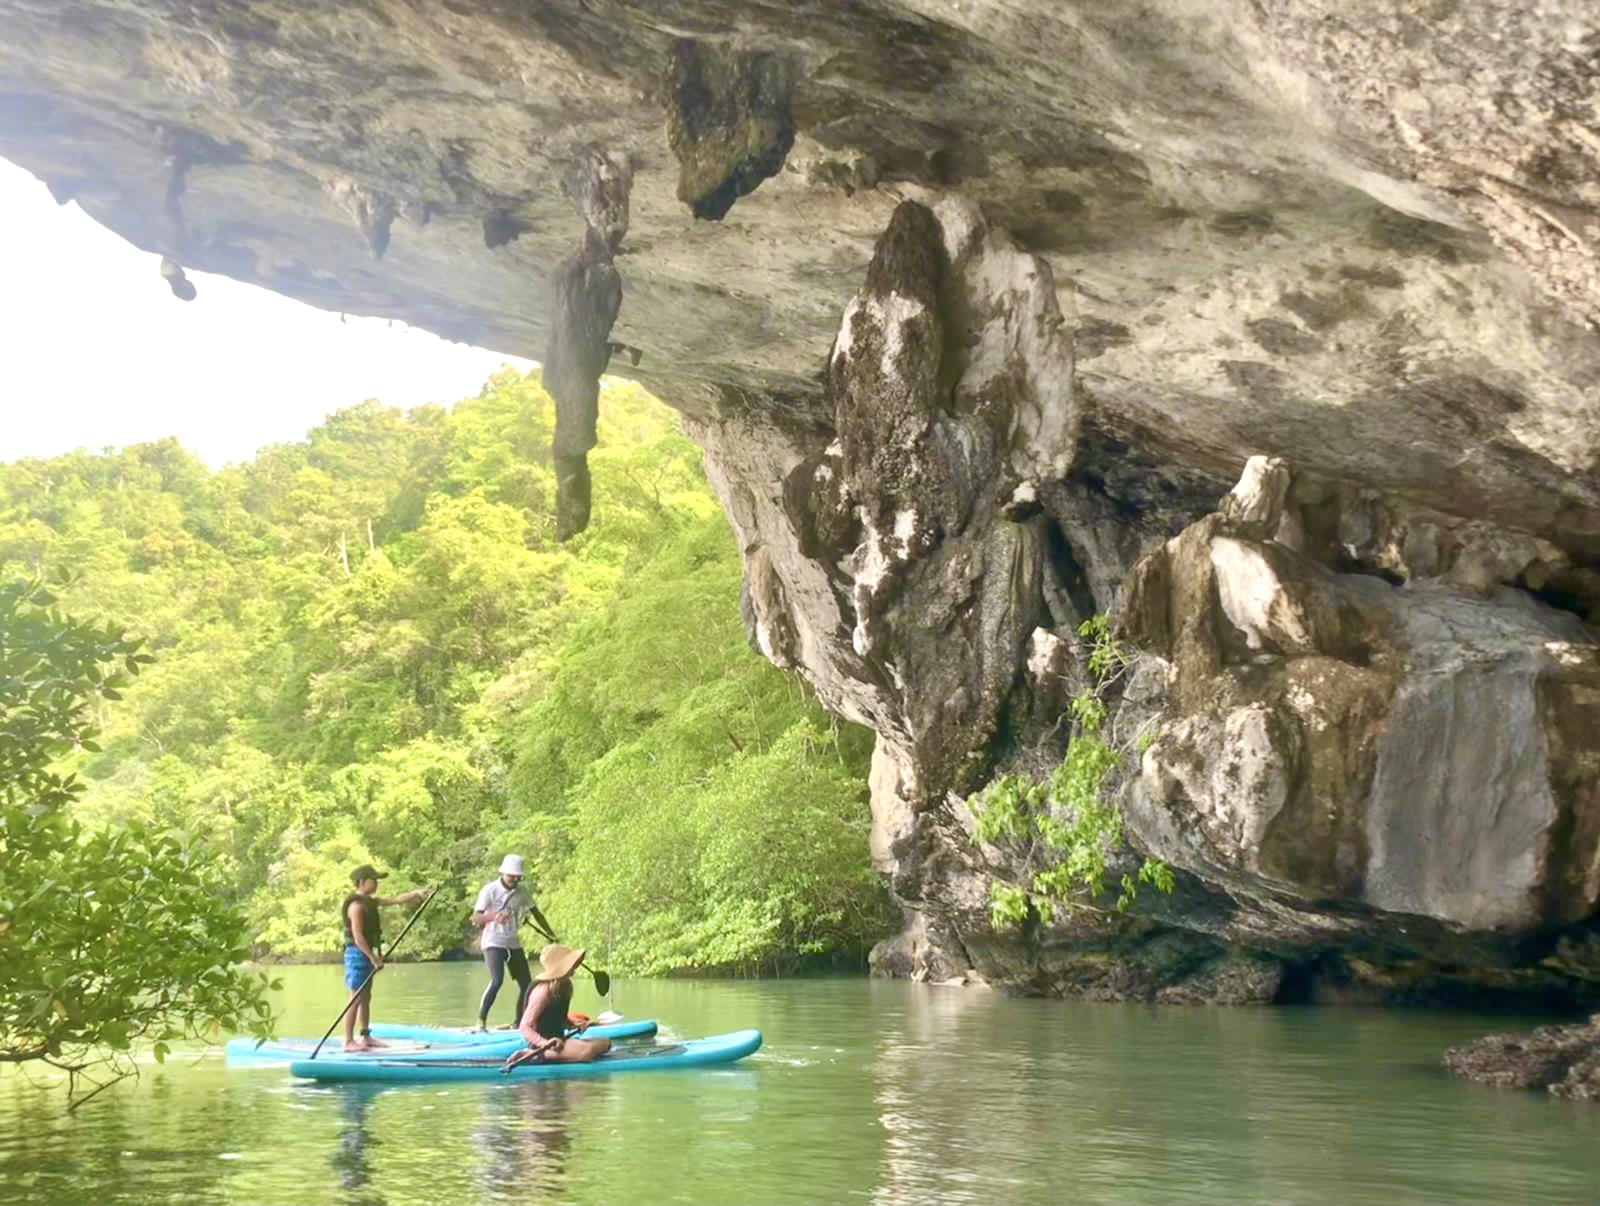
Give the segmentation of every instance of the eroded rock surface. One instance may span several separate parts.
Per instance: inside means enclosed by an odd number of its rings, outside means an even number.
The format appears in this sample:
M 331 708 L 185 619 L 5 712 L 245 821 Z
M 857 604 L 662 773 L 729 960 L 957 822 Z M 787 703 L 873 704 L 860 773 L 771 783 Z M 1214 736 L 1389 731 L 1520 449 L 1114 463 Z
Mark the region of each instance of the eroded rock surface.
M 1150 555 L 1133 570 L 1122 604 L 1128 639 L 1156 656 L 1141 672 L 1163 679 L 1164 705 L 1146 721 L 1149 744 L 1126 804 L 1135 830 L 1156 855 L 1243 893 L 1275 893 L 1311 907 L 1330 899 L 1359 902 L 1388 913 L 1426 917 L 1470 930 L 1524 933 L 1586 920 L 1600 901 L 1600 777 L 1592 752 L 1571 746 L 1565 729 L 1600 716 L 1600 632 L 1522 592 L 1491 584 L 1481 595 L 1425 578 L 1398 586 L 1369 573 L 1334 573 L 1305 554 L 1306 506 L 1322 506 L 1319 488 L 1303 503 L 1286 465 L 1255 460 L 1221 509 Z
M 174 295 L 194 297 L 184 268 L 223 272 L 329 308 L 400 318 L 457 339 L 539 357 L 563 406 L 564 532 L 586 520 L 594 378 L 623 343 L 632 363 L 610 362 L 681 409 L 742 543 L 752 639 L 773 662 L 806 675 L 830 709 L 875 728 L 872 854 L 907 911 L 907 930 L 877 953 L 884 971 L 1037 992 L 1170 1000 L 1266 1000 L 1306 993 L 1425 1001 L 1441 985 L 1581 998 L 1600 986 L 1593 925 L 1600 882 L 1600 668 L 1600 274 L 1600 12 L 1582 0 L 1395 6 L 1380 0 L 1056 3 L 1045 0 L 870 0 L 850 5 L 702 0 L 375 0 L 336 6 L 300 0 L 0 0 L 0 151 L 156 257 Z M 1134 843 L 1180 869 L 1174 895 L 1144 894 L 1136 915 L 1051 915 L 999 933 L 988 922 L 988 884 L 1019 869 L 976 839 L 968 797 L 1002 770 L 1045 775 L 1064 750 L 1063 708 L 1087 681 L 1079 622 L 1114 608 L 1143 661 L 1123 690 L 1117 724 L 1146 730 L 1150 748 L 1116 780 Z
M 1555 1096 L 1586 1100 L 1600 1100 L 1600 1014 L 1583 1024 L 1541 1027 L 1526 1035 L 1494 1035 L 1448 1050 L 1444 1057 L 1445 1067 L 1458 1076 L 1499 1087 L 1526 1089 L 1546 1089 Z

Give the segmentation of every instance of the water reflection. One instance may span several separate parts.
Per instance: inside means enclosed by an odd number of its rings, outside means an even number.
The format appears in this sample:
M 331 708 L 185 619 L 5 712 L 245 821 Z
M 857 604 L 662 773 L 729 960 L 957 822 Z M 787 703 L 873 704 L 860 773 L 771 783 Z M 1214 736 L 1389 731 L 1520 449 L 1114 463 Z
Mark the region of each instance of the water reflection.
M 1537 1095 L 1488 1093 L 1447 1080 L 1438 1066 L 1432 1027 L 1462 1025 L 1463 1018 L 1318 1010 L 1247 1010 L 1002 1001 L 964 990 L 930 990 L 879 1016 L 881 1041 L 871 1065 L 876 1106 L 884 1135 L 873 1199 L 879 1206 L 934 1200 L 950 1203 L 1142 1202 L 1177 1197 L 1203 1201 L 1458 1201 L 1583 1201 L 1584 1174 L 1571 1162 L 1577 1136 L 1561 1133 L 1570 1122 Z M 1530 1141 L 1567 1154 L 1540 1162 L 1521 1155 Z
M 936 1082 L 951 1074 L 956 1082 L 949 1089 L 961 1093 L 962 1021 L 974 1009 L 993 1008 L 984 992 L 941 987 L 916 997 L 888 991 L 892 986 L 874 981 L 872 997 L 881 1002 L 874 1011 L 880 1025 L 880 1038 L 873 1061 L 874 1099 L 883 1133 L 878 1180 L 872 1199 L 881 1206 L 935 1200 L 964 1201 L 960 1186 L 943 1174 L 944 1163 L 929 1164 L 926 1153 L 944 1139 L 935 1134 L 942 1112 L 928 1109 L 927 1093 L 943 1089 Z M 985 1133 L 985 1144 L 995 1141 L 994 1129 L 973 1118 L 975 1132 Z M 975 1135 L 955 1136 L 957 1143 L 974 1140 Z M 992 1186 L 984 1201 L 994 1197 Z
M 374 1100 L 382 1089 L 371 1086 L 354 1084 L 337 1084 L 332 1087 L 338 1101 L 338 1140 L 329 1161 L 338 1177 L 339 1185 L 348 1192 L 342 1199 L 348 1206 L 387 1206 L 385 1198 L 368 1184 L 372 1177 L 371 1163 L 375 1148 L 382 1146 L 382 1139 L 370 1133 L 369 1116 Z
M 560 1198 L 573 1148 L 573 1111 L 598 1087 L 590 1081 L 552 1081 L 507 1085 L 503 1090 L 483 1094 L 473 1135 L 478 1176 L 486 1198 L 527 1196 L 535 1200 Z
M 0 1206 L 144 1206 L 156 1202 L 203 1202 L 226 1206 L 410 1206 L 691 1201 L 706 1206 L 840 1202 L 885 1206 L 924 1201 L 1042 1206 L 1185 1200 L 1232 1203 L 1593 1202 L 1600 1169 L 1600 1108 L 1451 1082 L 1437 1065 L 1443 1046 L 1507 1024 L 1506 1019 L 1359 1011 L 1146 1008 L 1012 1000 L 989 992 L 854 980 L 634 983 L 625 986 L 632 1016 L 661 1018 L 674 1038 L 760 1025 L 764 1049 L 734 1069 L 623 1075 L 586 1081 L 357 1087 L 292 1082 L 282 1068 L 235 1069 L 216 1058 L 167 1062 L 70 1116 L 44 1091 L 0 1069 Z M 387 991 L 397 1016 L 445 1017 L 471 1013 L 481 987 L 474 967 L 401 965 Z M 318 1033 L 344 998 L 323 968 L 285 968 L 283 1033 Z

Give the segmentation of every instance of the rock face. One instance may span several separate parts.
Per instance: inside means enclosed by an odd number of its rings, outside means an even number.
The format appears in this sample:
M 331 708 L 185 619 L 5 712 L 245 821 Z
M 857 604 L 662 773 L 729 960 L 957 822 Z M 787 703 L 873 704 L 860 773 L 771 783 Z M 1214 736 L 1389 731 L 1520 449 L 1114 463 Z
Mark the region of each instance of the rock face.
M 1498 584 L 1477 595 L 1433 577 L 1395 585 L 1371 573 L 1333 573 L 1313 558 L 1308 527 L 1329 522 L 1325 489 L 1299 487 L 1283 463 L 1257 458 L 1219 512 L 1193 525 L 1135 567 L 1122 601 L 1128 639 L 1156 656 L 1140 670 L 1163 679 L 1164 707 L 1146 723 L 1150 742 L 1127 800 L 1135 828 L 1155 852 L 1178 866 L 1245 892 L 1275 892 L 1307 905 L 1334 898 L 1477 930 L 1519 932 L 1583 921 L 1600 905 L 1600 766 L 1592 744 L 1569 739 L 1600 716 L 1600 646 L 1581 620 Z
M 1490 584 L 1475 592 L 1449 583 L 1452 575 L 1480 583 L 1493 574 L 1461 557 L 1442 576 L 1394 584 L 1373 572 L 1334 572 L 1315 558 L 1317 526 L 1339 527 L 1337 494 L 1293 475 L 1283 463 L 1257 458 L 1220 508 L 1138 563 L 1123 594 L 1121 620 L 1129 640 L 1152 655 L 1139 669 L 1152 683 L 1133 709 L 1147 744 L 1125 798 L 1132 829 L 1153 853 L 1229 891 L 1242 905 L 1271 900 L 1274 912 L 1262 939 L 1313 942 L 1311 930 L 1360 905 L 1388 918 L 1429 919 L 1454 932 L 1527 936 L 1551 932 L 1594 916 L 1600 893 L 1600 768 L 1592 741 L 1572 740 L 1600 714 L 1600 651 L 1593 628 L 1510 587 Z M 1393 939 L 1424 959 L 1448 960 L 1434 936 L 1395 925 Z
M 1600 14 L 1584 0 L 1395 6 L 1381 1 L 866 0 L 849 6 L 700 0 L 372 0 L 336 6 L 301 0 L 0 0 L 0 151 L 159 259 L 151 303 L 196 295 L 185 268 L 222 272 L 331 308 L 401 318 L 448 336 L 550 361 L 570 436 L 564 532 L 588 517 L 593 375 L 607 358 L 682 410 L 744 549 L 751 638 L 771 660 L 806 676 L 830 709 L 875 728 L 873 857 L 906 909 L 906 931 L 877 952 L 882 971 L 1044 992 L 1159 1000 L 1430 999 L 1459 990 L 1534 993 L 1570 1000 L 1600 993 L 1594 922 L 1600 893 L 1600 67 Z M 1115 699 L 1115 729 L 1140 741 L 1112 781 L 1132 846 L 1177 868 L 1174 894 L 1144 893 L 1134 914 L 1045 911 L 1015 931 L 989 924 L 989 883 L 1018 874 L 1015 854 L 978 842 L 969 799 L 1002 771 L 1044 776 L 1063 757 L 1066 702 L 1090 680 L 1079 624 L 1109 610 L 1138 659 Z
M 1541 1027 L 1528 1035 L 1494 1035 L 1446 1051 L 1444 1065 L 1456 1075 L 1500 1087 L 1527 1089 L 1546 1089 L 1555 1096 L 1586 1100 L 1600 1100 L 1600 1014 L 1583 1024 Z

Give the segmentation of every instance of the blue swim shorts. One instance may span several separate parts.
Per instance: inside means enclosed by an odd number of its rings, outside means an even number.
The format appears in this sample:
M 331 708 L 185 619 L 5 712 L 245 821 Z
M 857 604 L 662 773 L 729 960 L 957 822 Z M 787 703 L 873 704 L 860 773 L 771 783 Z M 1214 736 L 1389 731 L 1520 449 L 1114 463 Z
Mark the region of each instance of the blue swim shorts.
M 352 943 L 344 948 L 344 980 L 346 988 L 353 992 L 361 987 L 373 970 L 373 964 L 361 950 Z

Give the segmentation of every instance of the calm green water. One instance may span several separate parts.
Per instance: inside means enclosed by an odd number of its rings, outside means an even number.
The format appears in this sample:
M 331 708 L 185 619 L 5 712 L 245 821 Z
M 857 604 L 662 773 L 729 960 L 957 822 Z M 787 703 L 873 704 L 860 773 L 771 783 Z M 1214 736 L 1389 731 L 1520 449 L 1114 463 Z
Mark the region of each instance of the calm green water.
M 729 1070 L 628 1075 L 592 1082 L 478 1086 L 310 1087 L 274 1069 L 230 1070 L 216 1053 L 147 1066 L 141 1080 L 104 1094 L 75 1116 L 13 1074 L 0 1081 L 0 1203 L 332 1203 L 434 1206 L 449 1203 L 882 1203 L 1419 1202 L 1594 1202 L 1600 1195 L 1600 1110 L 1447 1079 L 1437 1064 L 1444 1045 L 1517 1022 L 1457 1015 L 1353 1011 L 1179 1009 L 1009 1000 L 989 993 L 858 979 L 796 982 L 619 982 L 613 1005 L 631 1017 L 655 1016 L 678 1038 L 759 1025 L 767 1039 L 759 1055 Z M 476 965 L 396 966 L 381 977 L 377 1014 L 390 1019 L 470 1021 L 480 980 Z M 285 968 L 283 1034 L 319 1033 L 343 1001 L 336 967 Z M 582 987 L 575 1007 L 603 1007 Z

